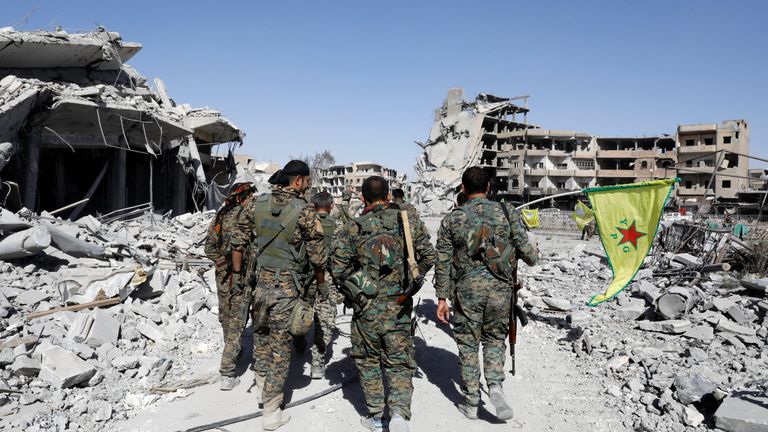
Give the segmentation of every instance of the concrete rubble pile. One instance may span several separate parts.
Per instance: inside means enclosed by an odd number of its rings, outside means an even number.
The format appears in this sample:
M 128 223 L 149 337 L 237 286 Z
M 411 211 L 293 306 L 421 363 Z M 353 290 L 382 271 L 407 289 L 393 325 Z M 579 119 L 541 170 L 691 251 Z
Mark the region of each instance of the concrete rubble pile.
M 520 296 L 533 322 L 558 335 L 564 351 L 574 353 L 579 370 L 597 377 L 613 378 L 618 384 L 606 387 L 606 393 L 616 398 L 616 409 L 622 413 L 628 429 L 640 431 L 689 431 L 706 430 L 745 431 L 768 430 L 768 302 L 765 298 L 768 280 L 748 273 L 740 277 L 725 265 L 704 267 L 699 265 L 696 277 L 680 277 L 696 258 L 688 254 L 673 257 L 667 267 L 655 267 L 653 256 L 646 259 L 646 263 L 626 290 L 612 300 L 592 309 L 585 305 L 589 297 L 603 290 L 612 278 L 606 257 L 598 245 L 582 245 L 545 257 L 537 266 L 523 269 L 525 284 Z
M 0 430 L 51 431 L 79 431 L 114 430 L 111 420 L 125 419 L 160 400 L 186 396 L 186 388 L 215 380 L 218 375 L 202 375 L 193 366 L 200 351 L 216 352 L 220 349 L 217 299 L 213 268 L 203 253 L 203 242 L 213 212 L 186 214 L 173 218 L 144 213 L 133 219 L 112 221 L 86 216 L 74 222 L 24 211 L 17 214 L 2 210 L 0 225 L 2 231 L 0 273 L 0 382 Z M 99 308 L 91 307 L 99 304 L 109 305 Z

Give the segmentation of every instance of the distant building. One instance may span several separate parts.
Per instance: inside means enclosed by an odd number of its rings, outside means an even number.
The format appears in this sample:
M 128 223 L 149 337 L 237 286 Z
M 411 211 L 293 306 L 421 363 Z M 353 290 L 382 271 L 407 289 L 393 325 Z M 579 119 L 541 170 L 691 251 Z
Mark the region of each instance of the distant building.
M 321 175 L 317 189 L 321 191 L 326 191 L 335 197 L 341 197 L 343 191 L 348 190 L 353 191 L 358 194 L 361 193 L 361 187 L 364 180 L 368 177 L 375 175 L 383 177 L 389 182 L 390 189 L 402 187 L 403 180 L 398 177 L 397 171 L 376 163 L 367 161 L 365 162 L 357 162 L 345 165 L 335 165 L 321 171 Z

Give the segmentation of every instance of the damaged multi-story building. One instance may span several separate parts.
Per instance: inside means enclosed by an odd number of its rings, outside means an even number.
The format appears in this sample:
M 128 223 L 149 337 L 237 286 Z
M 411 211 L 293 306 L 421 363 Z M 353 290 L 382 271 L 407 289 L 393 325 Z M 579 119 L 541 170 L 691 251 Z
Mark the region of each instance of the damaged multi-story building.
M 637 137 L 621 137 L 599 136 L 577 131 L 546 129 L 528 122 L 527 96 L 504 98 L 482 93 L 472 102 L 465 101 L 462 88 L 450 89 L 442 106 L 435 111 L 435 121 L 416 166 L 417 178 L 414 182 L 414 199 L 427 211 L 441 213 L 449 209 L 459 185 L 462 172 L 469 166 L 478 165 L 488 169 L 493 177 L 492 192 L 497 196 L 513 201 L 526 201 L 578 190 L 588 187 L 621 184 L 666 177 L 680 177 L 676 206 L 698 206 L 713 199 L 726 202 L 738 201 L 739 193 L 749 191 L 748 174 L 749 136 L 747 123 L 743 120 L 726 121 L 720 124 L 680 125 L 675 134 Z M 554 202 L 565 209 L 580 197 L 568 196 Z
M 170 97 L 161 79 L 154 79 L 154 90 L 149 87 L 146 79 L 126 63 L 142 49 L 142 44 L 124 41 L 119 34 L 100 28 L 90 33 L 70 34 L 63 32 L 23 32 L 0 28 L 0 165 L 3 188 L 2 196 L 9 207 L 24 206 L 37 212 L 56 209 L 73 202 L 84 201 L 71 210 L 70 217 L 88 213 L 105 213 L 143 205 L 156 211 L 180 213 L 204 207 L 210 186 L 211 147 L 229 142 L 232 147 L 243 142 L 244 133 L 217 111 L 176 103 Z
M 367 161 L 363 162 L 356 162 L 344 165 L 334 165 L 320 171 L 320 177 L 318 190 L 329 192 L 334 198 L 340 198 L 343 191 L 348 190 L 360 195 L 363 181 L 370 176 L 381 176 L 387 180 L 391 189 L 403 187 L 404 182 L 404 178 L 398 176 L 397 171 L 374 162 Z

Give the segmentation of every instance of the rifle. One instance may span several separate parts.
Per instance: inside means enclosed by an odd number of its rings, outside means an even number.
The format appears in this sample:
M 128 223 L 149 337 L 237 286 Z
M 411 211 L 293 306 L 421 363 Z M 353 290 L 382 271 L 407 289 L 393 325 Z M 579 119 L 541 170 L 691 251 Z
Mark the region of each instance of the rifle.
M 515 347 L 517 339 L 517 321 L 519 318 L 522 327 L 528 324 L 528 319 L 521 307 L 517 303 L 517 292 L 522 288 L 522 284 L 518 280 L 518 271 L 516 266 L 513 275 L 513 281 L 509 320 L 510 320 L 509 338 L 510 346 L 510 354 L 512 362 L 512 368 L 511 372 L 514 377 L 516 373 L 516 362 Z
M 400 218 L 405 236 L 406 256 L 406 280 L 407 288 L 397 297 L 397 304 L 401 305 L 409 298 L 416 294 L 420 289 L 424 282 L 424 276 L 420 276 L 417 262 L 416 262 L 412 236 L 407 211 L 400 211 Z

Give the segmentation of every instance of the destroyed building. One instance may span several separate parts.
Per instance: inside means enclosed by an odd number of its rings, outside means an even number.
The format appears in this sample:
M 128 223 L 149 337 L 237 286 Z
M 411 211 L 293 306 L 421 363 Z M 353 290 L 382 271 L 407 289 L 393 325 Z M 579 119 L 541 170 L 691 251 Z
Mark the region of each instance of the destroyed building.
M 2 195 L 12 211 L 22 206 L 37 212 L 54 210 L 74 202 L 85 201 L 70 211 L 71 218 L 88 213 L 105 213 L 142 205 L 157 211 L 178 214 L 203 208 L 210 181 L 211 147 L 226 143 L 241 144 L 245 134 L 217 111 L 178 104 L 169 97 L 163 81 L 155 78 L 153 91 L 146 79 L 126 63 L 142 49 L 142 44 L 124 41 L 119 34 L 102 28 L 83 34 L 69 34 L 65 32 L 23 32 L 0 28 L 0 175 L 3 181 Z
M 417 178 L 414 182 L 414 200 L 424 210 L 434 214 L 448 211 L 459 186 L 462 172 L 469 166 L 478 165 L 490 170 L 494 195 L 513 201 L 526 201 L 590 187 L 620 184 L 676 176 L 682 179 L 673 201 L 678 206 L 698 206 L 706 199 L 728 203 L 739 201 L 739 193 L 749 193 L 748 170 L 749 137 L 747 121 L 741 120 L 726 121 L 720 124 L 680 125 L 676 134 L 639 137 L 605 137 L 576 131 L 547 129 L 528 123 L 527 96 L 504 98 L 482 93 L 472 102 L 465 101 L 462 88 L 450 89 L 442 107 L 436 110 L 434 123 L 416 165 Z M 576 198 L 572 196 L 560 200 L 559 207 L 571 208 Z
M 345 165 L 336 165 L 320 170 L 319 190 L 326 191 L 330 193 L 334 198 L 340 198 L 343 191 L 348 190 L 353 191 L 359 195 L 361 191 L 362 184 L 365 179 L 370 176 L 377 175 L 385 178 L 388 182 L 391 189 L 402 188 L 404 183 L 404 178 L 398 176 L 397 171 L 374 162 L 367 161 L 365 162 L 356 162 Z

